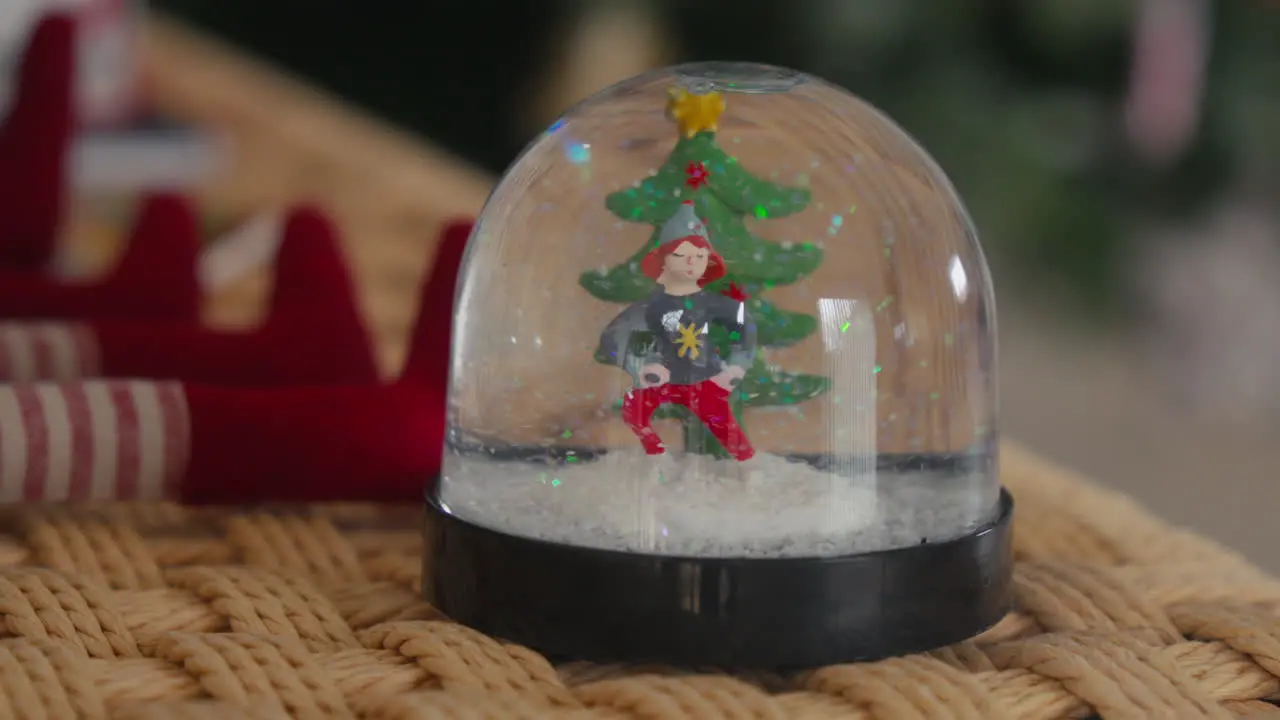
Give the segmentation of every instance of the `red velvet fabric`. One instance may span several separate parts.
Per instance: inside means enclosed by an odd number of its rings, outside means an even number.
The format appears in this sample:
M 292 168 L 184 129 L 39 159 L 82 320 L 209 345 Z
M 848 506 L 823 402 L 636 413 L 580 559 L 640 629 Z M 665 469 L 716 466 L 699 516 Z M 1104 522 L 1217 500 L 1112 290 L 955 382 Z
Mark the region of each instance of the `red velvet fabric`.
M 353 283 L 333 224 L 318 208 L 306 204 L 289 211 L 274 266 L 275 278 L 266 318 L 258 328 L 246 331 L 222 331 L 188 323 L 103 320 L 92 324 L 97 341 L 102 377 L 172 379 L 202 384 L 249 386 L 349 383 L 372 384 L 380 380 L 369 334 L 360 312 Z
M 201 294 L 196 273 L 200 242 L 200 230 L 195 212 L 188 201 L 177 195 L 157 194 L 145 199 L 129 241 L 114 270 L 102 277 L 89 280 L 62 280 L 38 271 L 0 270 L 0 319 L 86 319 L 119 318 L 195 322 L 199 320 Z M 9 228 L 8 218 L 2 218 L 0 228 Z
M 181 500 L 188 503 L 301 502 L 355 501 L 418 502 L 439 471 L 445 430 L 445 409 L 454 296 L 458 272 L 471 224 L 455 222 L 444 231 L 433 268 L 423 285 L 418 317 L 412 334 L 408 359 L 399 379 L 391 383 L 365 386 L 295 387 L 248 389 L 189 384 L 185 387 L 190 416 L 191 454 Z
M 0 131 L 0 243 L 0 266 L 36 270 L 46 268 L 53 256 L 64 208 L 69 146 L 74 128 L 74 20 L 68 15 L 50 14 L 38 23 L 17 70 L 16 93 Z

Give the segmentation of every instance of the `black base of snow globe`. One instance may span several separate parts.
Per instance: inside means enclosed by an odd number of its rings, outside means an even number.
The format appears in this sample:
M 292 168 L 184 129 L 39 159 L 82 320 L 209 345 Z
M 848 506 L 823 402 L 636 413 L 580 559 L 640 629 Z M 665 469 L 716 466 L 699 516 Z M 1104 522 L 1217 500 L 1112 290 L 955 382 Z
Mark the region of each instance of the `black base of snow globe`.
M 995 521 L 965 536 L 950 541 L 841 557 L 757 559 L 670 557 L 581 548 L 510 535 L 475 525 L 445 512 L 429 499 L 423 584 L 426 599 L 451 618 L 490 635 L 532 648 L 554 659 L 785 670 L 876 659 L 937 648 L 972 637 L 997 623 L 1007 611 L 1012 567 L 1012 497 L 1003 489 Z

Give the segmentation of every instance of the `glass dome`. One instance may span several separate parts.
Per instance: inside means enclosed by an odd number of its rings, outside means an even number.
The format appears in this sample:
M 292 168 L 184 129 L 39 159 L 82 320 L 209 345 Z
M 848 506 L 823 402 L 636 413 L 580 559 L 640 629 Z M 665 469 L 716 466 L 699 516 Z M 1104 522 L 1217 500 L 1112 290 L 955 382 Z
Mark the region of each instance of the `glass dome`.
M 602 550 L 702 558 L 839 556 L 950 541 L 994 521 L 1000 505 L 995 453 L 994 312 L 989 275 L 974 228 L 952 185 L 926 152 L 881 112 L 842 89 L 802 74 L 756 64 L 697 64 L 664 69 L 613 86 L 573 108 L 530 145 L 497 186 L 476 223 L 461 273 L 452 356 L 447 447 L 435 501 L 448 515 L 507 534 Z

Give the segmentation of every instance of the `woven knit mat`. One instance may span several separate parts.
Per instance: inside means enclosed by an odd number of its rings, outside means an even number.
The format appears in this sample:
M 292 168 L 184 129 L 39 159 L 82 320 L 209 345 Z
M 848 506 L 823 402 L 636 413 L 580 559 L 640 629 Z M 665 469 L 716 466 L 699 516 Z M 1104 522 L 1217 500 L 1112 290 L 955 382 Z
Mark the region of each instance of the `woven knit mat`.
M 1276 712 L 1266 698 L 1280 698 L 1280 585 L 1240 558 L 1201 538 L 1168 528 L 1131 503 L 1007 444 L 1003 478 L 1017 499 L 1015 611 L 983 637 L 929 654 L 789 675 L 736 677 L 706 672 L 577 664 L 554 666 L 531 650 L 503 643 L 448 621 L 418 598 L 421 508 L 351 506 L 242 512 L 195 510 L 163 505 L 22 508 L 5 516 L 0 585 L 0 717 L 32 718 L 575 718 L 974 718 L 1225 718 Z

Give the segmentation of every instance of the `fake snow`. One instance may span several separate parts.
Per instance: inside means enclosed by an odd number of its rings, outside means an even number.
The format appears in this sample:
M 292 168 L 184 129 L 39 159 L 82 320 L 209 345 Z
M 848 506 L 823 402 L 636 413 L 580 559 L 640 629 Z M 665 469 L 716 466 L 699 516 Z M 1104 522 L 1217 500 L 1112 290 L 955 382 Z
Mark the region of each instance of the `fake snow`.
M 445 509 L 462 519 L 509 534 L 598 549 L 688 557 L 799 557 L 838 556 L 944 541 L 969 533 L 992 519 L 997 502 L 998 485 L 989 475 L 922 470 L 900 471 L 851 466 L 831 472 L 775 455 L 761 454 L 747 463 L 691 455 L 651 457 L 637 451 L 613 451 L 595 460 L 555 465 L 496 460 L 451 454 L 446 461 L 440 496 Z

